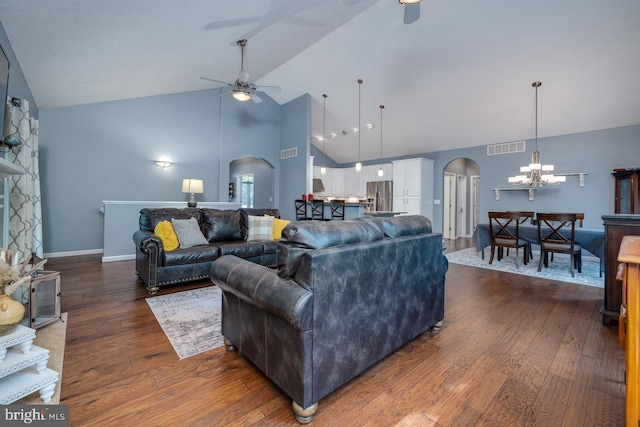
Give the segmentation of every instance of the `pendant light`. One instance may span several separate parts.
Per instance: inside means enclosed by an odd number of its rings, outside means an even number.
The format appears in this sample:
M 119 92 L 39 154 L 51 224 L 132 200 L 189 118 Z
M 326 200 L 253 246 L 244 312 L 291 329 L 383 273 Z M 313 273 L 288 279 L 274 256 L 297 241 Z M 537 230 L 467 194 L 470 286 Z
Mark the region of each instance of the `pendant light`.
M 358 130 L 357 128 L 358 134 L 358 159 L 354 169 L 357 171 L 361 171 L 362 165 L 360 161 L 361 139 L 361 86 L 363 82 L 362 78 L 357 80 L 358 84 L 359 84 L 358 89 Z
M 384 172 L 382 168 L 382 152 L 383 130 L 383 113 L 384 105 L 380 105 L 380 156 L 378 173 L 378 177 L 382 177 L 384 176 Z
M 520 171 L 524 175 L 519 175 L 508 178 L 508 182 L 516 185 L 521 184 L 531 187 L 542 187 L 545 185 L 552 185 L 567 181 L 565 176 L 556 176 L 551 173 L 554 169 L 554 165 L 542 165 L 540 159 L 540 154 L 537 143 L 538 137 L 538 89 L 542 84 L 539 80 L 531 84 L 535 89 L 535 148 L 532 154 L 532 160 L 529 165 L 520 167 Z
M 322 142 L 323 140 L 322 148 L 323 156 L 322 160 L 321 175 L 325 175 L 326 173 L 325 160 L 325 142 L 326 136 L 325 136 L 326 114 L 326 101 L 327 95 L 323 93 L 323 121 Z

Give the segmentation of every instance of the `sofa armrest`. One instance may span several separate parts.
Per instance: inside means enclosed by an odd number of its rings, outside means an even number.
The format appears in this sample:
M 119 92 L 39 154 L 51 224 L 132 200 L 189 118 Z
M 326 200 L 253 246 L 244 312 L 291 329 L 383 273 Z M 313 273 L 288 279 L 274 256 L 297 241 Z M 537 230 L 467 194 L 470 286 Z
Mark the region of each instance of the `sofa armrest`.
M 162 240 L 156 235 L 153 232 L 145 230 L 137 230 L 133 236 L 133 240 L 137 248 L 143 253 L 147 255 L 150 253 L 152 248 L 156 250 L 158 254 L 164 251 Z
M 215 260 L 212 264 L 210 276 L 213 283 L 221 288 L 225 292 L 231 293 L 239 298 L 288 323 L 296 329 L 303 332 L 311 330 L 313 326 L 312 306 L 313 302 L 313 293 L 299 286 L 294 280 L 281 278 L 275 270 L 248 261 L 232 255 L 225 255 Z

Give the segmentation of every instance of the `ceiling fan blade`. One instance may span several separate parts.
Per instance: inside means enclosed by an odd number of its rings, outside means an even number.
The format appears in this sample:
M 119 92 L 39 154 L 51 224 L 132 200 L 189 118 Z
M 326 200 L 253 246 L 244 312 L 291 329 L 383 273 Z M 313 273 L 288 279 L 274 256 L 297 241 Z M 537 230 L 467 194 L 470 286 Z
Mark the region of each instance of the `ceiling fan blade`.
M 252 100 L 256 103 L 261 103 L 263 102 L 262 98 L 261 98 L 254 92 L 252 92 L 251 96 L 251 100 Z
M 255 85 L 254 87 L 262 91 L 270 92 L 275 93 L 279 93 L 281 92 L 281 88 L 277 86 L 271 86 Z
M 216 96 L 220 97 L 228 95 L 233 93 L 233 90 L 229 88 L 229 89 L 222 91 Z
M 404 4 L 405 9 L 404 14 L 404 24 L 410 24 L 418 20 L 420 16 L 420 3 L 415 3 L 411 4 Z
M 209 78 L 205 77 L 200 77 L 200 79 L 208 81 L 225 85 L 232 86 L 233 88 L 233 84 L 231 83 L 226 82 Z

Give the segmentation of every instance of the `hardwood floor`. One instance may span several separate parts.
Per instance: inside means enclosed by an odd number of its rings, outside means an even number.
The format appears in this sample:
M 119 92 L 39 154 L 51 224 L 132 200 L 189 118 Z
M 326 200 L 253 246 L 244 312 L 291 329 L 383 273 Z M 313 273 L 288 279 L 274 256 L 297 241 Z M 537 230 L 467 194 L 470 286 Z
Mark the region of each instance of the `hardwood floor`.
M 452 264 L 447 275 L 444 329 L 437 335 L 423 334 L 321 401 L 312 425 L 325 426 L 535 426 L 623 426 L 625 418 L 624 353 L 617 345 L 617 328 L 601 326 L 602 289 L 545 280 Z M 62 271 L 62 307 L 69 315 L 62 385 L 62 404 L 69 405 L 71 426 L 134 426 L 298 425 L 292 414 L 290 399 L 243 357 L 220 348 L 180 361 L 147 305 L 144 287 L 136 280 L 133 260 L 101 264 L 99 255 L 52 259 L 48 268 L 57 267 Z M 210 285 L 206 282 L 161 290 L 162 294 Z M 455 245 L 464 246 L 469 242 L 451 242 Z

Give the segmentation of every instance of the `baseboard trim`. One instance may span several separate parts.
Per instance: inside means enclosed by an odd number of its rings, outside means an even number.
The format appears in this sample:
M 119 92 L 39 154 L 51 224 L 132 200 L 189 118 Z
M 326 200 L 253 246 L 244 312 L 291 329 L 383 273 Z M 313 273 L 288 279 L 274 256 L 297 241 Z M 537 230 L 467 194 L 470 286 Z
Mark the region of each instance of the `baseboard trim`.
M 129 255 L 124 255 L 112 256 L 102 257 L 102 263 L 118 261 L 130 260 L 134 260 L 136 256 L 135 254 L 127 254 Z
M 104 253 L 102 249 L 95 249 L 91 250 L 74 251 L 62 252 L 58 252 L 44 253 L 44 258 L 58 258 L 76 256 L 87 255 L 100 254 Z

